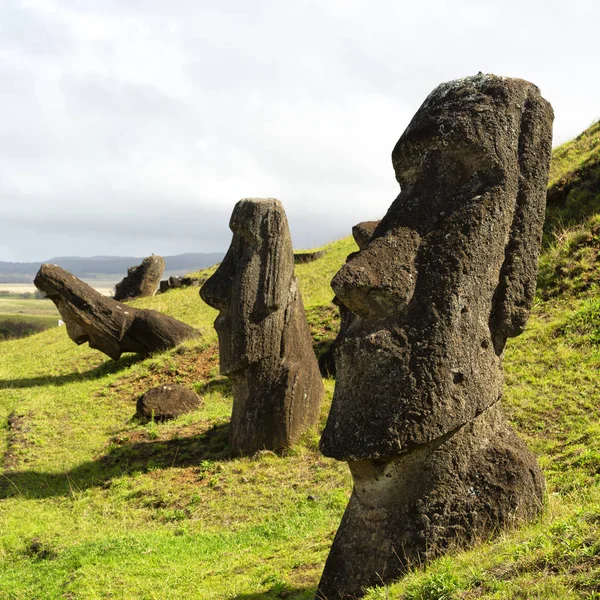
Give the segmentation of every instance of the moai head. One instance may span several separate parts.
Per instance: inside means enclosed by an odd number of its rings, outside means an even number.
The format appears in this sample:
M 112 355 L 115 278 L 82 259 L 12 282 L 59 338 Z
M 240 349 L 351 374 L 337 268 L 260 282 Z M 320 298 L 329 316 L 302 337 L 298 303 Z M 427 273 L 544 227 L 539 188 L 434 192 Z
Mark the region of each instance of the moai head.
M 206 303 L 220 311 L 214 325 L 219 337 L 221 374 L 230 375 L 245 369 L 252 364 L 280 359 L 281 344 L 286 306 L 290 298 L 291 288 L 295 286 L 292 244 L 286 217 L 281 203 L 275 199 L 242 199 L 235 205 L 230 222 L 233 238 L 227 254 L 215 273 L 203 286 L 199 292 Z
M 467 423 L 499 399 L 502 391 L 501 354 L 507 337 L 521 333 L 533 300 L 545 202 L 545 190 L 551 146 L 552 109 L 533 84 L 517 79 L 480 75 L 439 85 L 424 102 L 393 150 L 392 160 L 401 191 L 366 246 L 342 267 L 331 283 L 339 300 L 357 316 L 336 355 L 337 381 L 331 412 L 321 443 L 324 454 L 343 460 L 361 460 L 395 456 L 417 445 L 433 441 Z

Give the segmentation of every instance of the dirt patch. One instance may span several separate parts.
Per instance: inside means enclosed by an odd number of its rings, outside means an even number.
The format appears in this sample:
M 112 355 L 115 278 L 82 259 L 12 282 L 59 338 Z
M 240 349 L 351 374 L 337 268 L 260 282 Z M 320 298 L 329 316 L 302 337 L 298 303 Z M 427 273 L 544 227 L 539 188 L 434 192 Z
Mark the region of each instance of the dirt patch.
M 144 391 L 160 385 L 194 385 L 195 389 L 201 395 L 203 391 L 202 384 L 218 375 L 218 345 L 215 343 L 203 349 L 182 346 L 170 354 L 162 363 L 156 362 L 151 364 L 146 372 L 128 375 L 112 383 L 109 387 L 112 392 L 117 394 L 126 402 L 135 402 Z M 103 395 L 104 391 L 100 391 L 97 395 Z
M 27 447 L 33 445 L 27 439 L 27 433 L 29 430 L 25 415 L 20 415 L 13 412 L 8 415 L 7 424 L 9 433 L 8 434 L 7 449 L 4 456 L 3 465 L 5 470 L 15 469 L 19 464 L 23 450 Z

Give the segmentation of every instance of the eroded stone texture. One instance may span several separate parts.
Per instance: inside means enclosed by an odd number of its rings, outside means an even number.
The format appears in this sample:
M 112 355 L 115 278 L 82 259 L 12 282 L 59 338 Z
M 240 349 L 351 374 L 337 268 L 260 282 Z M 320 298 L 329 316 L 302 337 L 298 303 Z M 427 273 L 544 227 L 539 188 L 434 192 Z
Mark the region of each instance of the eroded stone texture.
M 262 449 L 277 451 L 290 446 L 308 429 L 317 424 L 323 395 L 323 387 L 294 270 L 293 250 L 286 217 L 281 203 L 274 199 L 243 199 L 236 204 L 230 222 L 233 238 L 228 252 L 215 273 L 201 288 L 200 294 L 204 301 L 220 311 L 215 323 L 219 339 L 221 373 L 230 377 L 233 385 L 234 400 L 230 428 L 230 443 L 235 454 L 251 454 Z
M 115 289 L 114 300 L 121 301 L 141 297 L 146 297 L 153 296 L 159 285 L 165 266 L 165 262 L 163 258 L 157 255 L 153 255 L 144 259 L 140 265 L 128 268 L 126 277 L 120 282 L 116 284 Z
M 141 396 L 138 399 L 136 407 L 136 417 L 143 421 L 151 420 L 162 421 L 173 419 L 181 415 L 196 409 L 202 404 L 201 398 L 191 389 L 181 385 L 170 384 L 155 387 L 148 390 Z
M 336 372 L 335 365 L 335 352 L 340 343 L 345 337 L 347 331 L 352 323 L 353 313 L 335 296 L 332 301 L 339 308 L 340 322 L 340 327 L 337 336 L 328 349 L 319 359 L 318 363 L 321 374 L 325 377 L 335 376 Z M 380 221 L 364 221 L 352 227 L 352 235 L 360 251 L 367 245 L 375 230 Z M 357 254 L 352 252 L 347 259 L 348 260 Z
M 552 109 L 535 86 L 525 81 L 482 74 L 440 85 L 426 99 L 393 150 L 392 160 L 401 191 L 363 250 L 352 257 L 333 279 L 332 286 L 339 299 L 354 315 L 336 354 L 337 380 L 331 411 L 320 445 L 325 455 L 348 461 L 356 485 L 337 534 L 319 586 L 318 598 L 349 598 L 362 595 L 364 588 L 386 582 L 400 575 L 409 563 L 426 560 L 450 546 L 468 544 L 498 528 L 534 516 L 540 508 L 544 486 L 543 476 L 534 458 L 504 420 L 500 403 L 503 382 L 501 356 L 507 338 L 522 333 L 534 296 L 551 148 Z
M 144 355 L 174 347 L 185 340 L 200 335 L 195 329 L 171 317 L 150 309 L 136 309 L 104 296 L 70 273 L 55 265 L 43 264 L 37 274 L 34 283 L 38 289 L 46 294 L 56 305 L 66 326 L 69 337 L 79 345 L 88 342 L 90 347 L 100 350 L 114 360 L 118 360 L 123 352 L 132 352 Z

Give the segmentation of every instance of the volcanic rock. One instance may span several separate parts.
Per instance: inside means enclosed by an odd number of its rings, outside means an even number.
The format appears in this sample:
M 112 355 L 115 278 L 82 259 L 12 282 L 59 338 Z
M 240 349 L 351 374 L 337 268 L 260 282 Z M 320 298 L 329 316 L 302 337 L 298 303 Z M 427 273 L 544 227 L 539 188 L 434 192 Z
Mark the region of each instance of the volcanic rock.
M 176 418 L 182 414 L 192 411 L 201 406 L 202 402 L 201 398 L 191 389 L 181 385 L 162 385 L 150 389 L 140 396 L 137 403 L 136 417 L 143 421 L 153 420 L 158 421 L 163 421 Z

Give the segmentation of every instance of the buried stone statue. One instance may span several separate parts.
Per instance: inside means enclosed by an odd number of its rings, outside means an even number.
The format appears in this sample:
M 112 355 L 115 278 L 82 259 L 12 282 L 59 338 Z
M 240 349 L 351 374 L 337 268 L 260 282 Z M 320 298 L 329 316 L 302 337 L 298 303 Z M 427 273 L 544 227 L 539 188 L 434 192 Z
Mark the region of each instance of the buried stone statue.
M 503 382 L 501 359 L 506 339 L 522 333 L 534 296 L 551 146 L 552 109 L 535 86 L 522 80 L 480 75 L 439 85 L 426 99 L 393 150 L 392 161 L 401 191 L 366 245 L 343 266 L 331 282 L 338 299 L 355 315 L 336 352 L 337 379 L 331 411 L 320 443 L 323 454 L 348 462 L 354 481 L 353 492 L 334 541 L 316 597 L 329 600 L 362 596 L 366 588 L 396 579 L 410 565 L 427 560 L 449 547 L 468 545 L 499 528 L 533 517 L 540 509 L 544 488 L 543 476 L 534 457 L 509 426 L 500 407 Z
M 233 238 L 225 258 L 213 276 L 206 281 L 199 292 L 203 300 L 220 311 L 215 323 L 219 339 L 220 371 L 232 379 L 234 397 L 229 438 L 233 451 L 238 454 L 250 454 L 263 449 L 278 451 L 290 446 L 307 430 L 318 422 L 323 395 L 323 386 L 311 341 L 311 337 L 294 271 L 294 256 L 287 220 L 281 203 L 274 199 L 243 199 L 235 205 L 230 222 Z

